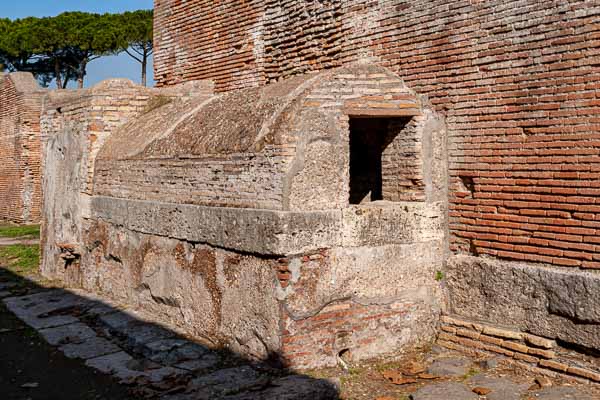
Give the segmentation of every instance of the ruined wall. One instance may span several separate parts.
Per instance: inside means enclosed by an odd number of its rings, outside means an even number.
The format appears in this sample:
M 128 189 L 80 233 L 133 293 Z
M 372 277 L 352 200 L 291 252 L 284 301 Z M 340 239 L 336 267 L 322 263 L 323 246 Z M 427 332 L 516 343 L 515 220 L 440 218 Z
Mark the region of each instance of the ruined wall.
M 433 340 L 442 306 L 443 288 L 435 278 L 447 253 L 446 135 L 442 117 L 387 69 L 366 63 L 358 63 L 323 73 L 300 76 L 259 88 L 251 88 L 215 96 L 205 94 L 168 101 L 150 107 L 153 90 L 136 88 L 124 81 L 112 81 L 66 98 L 53 98 L 44 115 L 44 126 L 48 129 L 47 164 L 54 172 L 47 180 L 46 225 L 43 274 L 127 303 L 217 347 L 225 346 L 246 357 L 275 360 L 294 367 L 335 366 L 340 354 L 358 360 L 407 350 Z M 405 122 L 392 132 L 398 142 L 384 158 L 389 165 L 392 157 L 411 159 L 411 168 L 405 175 L 420 181 L 410 187 L 410 197 L 349 205 L 349 134 L 351 118 L 375 117 Z M 399 194 L 398 185 L 385 185 L 388 192 Z M 158 89 L 160 96 L 177 88 Z M 113 117 L 121 123 L 105 126 Z
M 595 218 L 599 193 L 594 182 L 598 179 L 598 125 L 594 116 L 598 111 L 598 25 L 594 23 L 600 11 L 595 1 L 508 1 L 464 2 L 457 1 L 371 2 L 358 0 L 339 2 L 257 1 L 225 4 L 208 1 L 176 1 L 158 0 L 156 30 L 164 32 L 158 38 L 156 61 L 157 78 L 160 85 L 198 78 L 216 79 L 218 91 L 261 84 L 307 70 L 322 69 L 368 56 L 396 72 L 418 93 L 429 96 L 433 105 L 445 112 L 452 143 L 450 171 L 453 185 L 451 225 L 454 251 L 488 254 L 502 258 L 598 269 L 596 244 L 600 241 Z M 249 48 L 244 56 L 253 61 L 240 66 L 233 43 L 244 43 Z M 234 32 L 224 18 L 224 11 L 239 22 Z M 257 78 L 247 81 L 235 74 L 252 70 Z M 206 31 L 215 47 L 203 47 L 206 37 L 197 30 Z M 235 35 L 243 38 L 235 42 L 228 39 Z M 189 70 L 177 68 L 180 64 L 189 65 Z
M 427 97 L 436 110 L 445 114 L 450 144 L 450 235 L 452 256 L 447 273 L 450 292 L 450 312 L 465 318 L 482 318 L 490 323 L 547 336 L 567 346 L 580 345 L 600 349 L 600 345 L 588 338 L 600 336 L 600 297 L 597 292 L 597 274 L 581 272 L 600 268 L 600 227 L 597 215 L 600 210 L 599 77 L 600 4 L 592 0 L 547 1 L 523 0 L 499 1 L 330 1 L 260 0 L 226 5 L 218 2 L 157 0 L 156 28 L 166 30 L 171 40 L 157 43 L 157 78 L 160 86 L 196 78 L 217 78 L 217 91 L 263 84 L 304 71 L 319 70 L 365 58 L 390 68 L 418 93 Z M 222 10 L 240 16 L 238 37 L 248 50 L 242 63 L 235 63 L 237 52 L 225 38 L 230 25 L 206 24 L 206 10 Z M 205 29 L 220 52 L 218 62 L 205 59 L 210 52 L 202 46 L 202 35 L 195 35 L 195 30 L 181 28 L 191 21 Z M 255 67 L 251 80 L 239 79 L 238 71 L 247 73 Z M 189 65 L 204 65 L 197 69 L 177 68 L 184 61 Z
M 79 270 L 82 250 L 83 220 L 90 215 L 90 196 L 93 189 L 94 167 L 97 153 L 116 128 L 135 116 L 141 115 L 167 103 L 174 97 L 183 99 L 212 91 L 212 85 L 197 85 L 193 83 L 159 92 L 151 88 L 140 87 L 125 79 L 106 80 L 91 88 L 83 90 L 50 92 L 46 98 L 41 118 L 42 133 L 45 138 L 44 149 L 44 175 L 43 180 L 44 196 L 42 230 L 42 271 L 46 276 L 63 280 L 75 286 L 81 285 L 81 277 Z
M 41 136 L 39 120 L 42 106 L 42 98 L 45 92 L 39 86 L 31 74 L 27 73 L 14 73 L 8 75 L 0 76 L 0 221 L 16 223 L 36 223 L 40 222 L 41 206 Z

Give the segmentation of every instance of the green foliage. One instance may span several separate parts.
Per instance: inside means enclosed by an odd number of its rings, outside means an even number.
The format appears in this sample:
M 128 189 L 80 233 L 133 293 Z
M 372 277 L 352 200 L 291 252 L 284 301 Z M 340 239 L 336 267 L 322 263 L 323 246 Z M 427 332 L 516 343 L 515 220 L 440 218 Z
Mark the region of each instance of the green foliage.
M 132 12 L 126 12 L 120 15 L 121 23 L 121 43 L 124 45 L 123 50 L 131 57 L 141 64 L 142 72 L 142 84 L 146 87 L 146 74 L 148 59 L 153 52 L 153 10 L 139 10 Z
M 438 281 L 442 281 L 444 278 L 444 274 L 443 272 L 438 270 L 437 272 L 436 270 L 435 276 L 435 280 Z
M 101 56 L 119 53 L 130 49 L 140 52 L 144 65 L 152 50 L 152 11 L 141 10 L 122 14 L 97 14 L 81 12 L 65 12 L 55 17 L 37 18 L 32 17 L 11 21 L 7 19 L 0 19 L 0 70 L 32 72 L 42 84 L 47 84 L 56 78 L 58 87 L 65 88 L 69 81 L 76 79 L 80 88 L 83 84 L 89 62 Z
M 14 272 L 28 274 L 37 271 L 39 264 L 39 245 L 11 245 L 0 247 L 0 263 L 8 263 L 8 269 Z
M 40 238 L 40 229 L 39 225 L 24 225 L 22 226 L 10 226 L 0 227 L 0 237 L 5 237 L 14 238 L 26 236 L 31 236 L 35 238 Z
M 478 369 L 474 368 L 470 368 L 468 372 L 463 376 L 462 375 L 461 380 L 465 380 L 472 377 L 476 375 L 480 372 Z
M 148 102 L 148 103 L 143 112 L 145 114 L 150 112 L 163 106 L 172 102 L 172 98 L 166 96 L 160 95 L 156 95 L 158 96 L 153 96 Z

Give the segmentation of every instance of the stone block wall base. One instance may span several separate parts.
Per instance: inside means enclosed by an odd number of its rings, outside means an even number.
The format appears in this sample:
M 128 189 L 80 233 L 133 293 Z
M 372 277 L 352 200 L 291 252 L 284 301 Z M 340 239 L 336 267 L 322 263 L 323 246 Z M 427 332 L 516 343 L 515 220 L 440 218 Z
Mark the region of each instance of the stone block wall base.
M 441 346 L 475 356 L 499 356 L 504 358 L 509 362 L 524 368 L 532 372 L 550 376 L 562 375 L 570 379 L 583 380 L 587 382 L 600 383 L 600 368 L 583 358 L 590 359 L 589 355 L 581 354 L 581 358 L 573 351 L 562 348 L 554 340 L 533 335 L 523 332 L 459 317 L 444 315 L 441 319 L 441 325 L 437 343 Z

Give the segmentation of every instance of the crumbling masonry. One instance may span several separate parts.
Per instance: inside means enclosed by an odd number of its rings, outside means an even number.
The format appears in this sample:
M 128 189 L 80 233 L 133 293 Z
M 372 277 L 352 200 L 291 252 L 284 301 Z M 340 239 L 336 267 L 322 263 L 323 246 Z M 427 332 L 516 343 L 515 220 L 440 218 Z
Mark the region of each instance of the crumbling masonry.
M 44 274 L 116 298 L 159 316 L 198 337 L 250 357 L 278 360 L 294 368 L 334 365 L 339 357 L 358 359 L 395 354 L 436 339 L 442 345 L 467 352 L 500 354 L 530 368 L 600 381 L 600 371 L 593 357 L 600 349 L 600 163 L 599 4 L 594 1 L 300 1 L 258 0 L 246 2 L 155 0 L 155 74 L 159 89 L 141 89 L 123 81 L 109 82 L 83 92 L 48 94 L 41 119 L 44 144 Z

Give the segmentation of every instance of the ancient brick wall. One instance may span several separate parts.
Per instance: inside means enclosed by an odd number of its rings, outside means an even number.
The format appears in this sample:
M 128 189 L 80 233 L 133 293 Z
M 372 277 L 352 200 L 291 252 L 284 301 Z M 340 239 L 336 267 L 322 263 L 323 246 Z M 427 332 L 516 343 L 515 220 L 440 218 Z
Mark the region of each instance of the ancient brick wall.
M 227 0 L 223 2 L 205 1 L 185 1 L 155 0 L 155 42 L 157 46 L 155 53 L 155 74 L 157 86 L 170 85 L 195 79 L 212 79 L 218 87 L 226 86 L 230 89 L 261 85 L 264 81 L 264 75 L 258 61 L 261 57 L 262 51 L 260 43 L 255 41 L 255 37 L 261 36 L 259 20 L 264 8 L 260 1 L 240 2 L 236 0 Z
M 491 255 L 506 259 L 530 261 L 585 268 L 599 268 L 600 223 L 595 219 L 600 207 L 600 166 L 598 77 L 600 5 L 592 0 L 552 1 L 378 1 L 274 1 L 231 2 L 158 0 L 156 4 L 158 37 L 156 71 L 159 85 L 199 78 L 215 79 L 219 91 L 262 84 L 296 73 L 325 68 L 368 57 L 394 70 L 417 92 L 428 96 L 436 109 L 445 112 L 451 144 L 451 215 L 452 249 L 456 252 Z
M 44 92 L 37 84 L 32 75 L 25 73 L 15 73 L 0 77 L 0 221 L 6 221 L 16 223 L 37 223 L 40 219 L 41 193 L 41 158 L 40 154 L 41 138 L 39 120 Z

